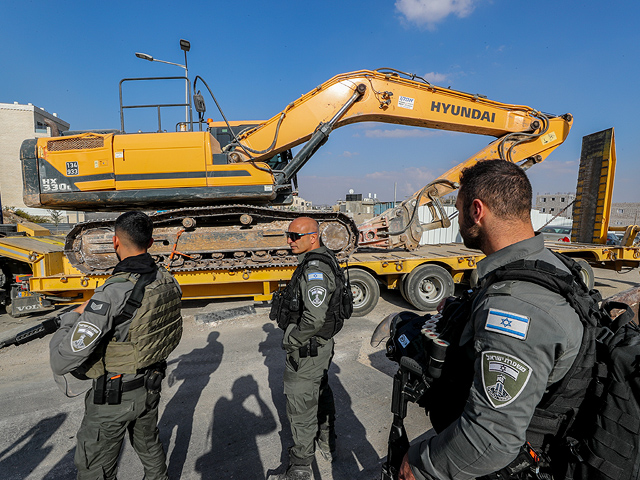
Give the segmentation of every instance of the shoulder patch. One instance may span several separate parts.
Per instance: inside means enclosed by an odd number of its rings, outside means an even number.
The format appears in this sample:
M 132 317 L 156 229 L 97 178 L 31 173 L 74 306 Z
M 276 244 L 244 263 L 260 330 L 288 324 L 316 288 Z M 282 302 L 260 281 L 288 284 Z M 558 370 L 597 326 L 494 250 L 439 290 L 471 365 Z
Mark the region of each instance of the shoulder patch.
M 84 310 L 95 314 L 105 316 L 109 310 L 110 304 L 111 303 L 91 299 Z
M 323 274 L 324 273 L 316 272 L 314 273 L 308 273 L 308 281 L 316 280 L 320 280 L 321 281 L 324 279 Z
M 530 319 L 529 317 L 509 312 L 494 309 L 490 309 L 485 326 L 485 330 L 491 331 L 513 337 L 521 340 L 525 340 L 527 335 Z
M 310 260 L 308 263 L 308 265 L 313 266 L 317 266 L 319 265 L 319 261 L 317 260 Z
M 75 327 L 72 333 L 70 342 L 72 351 L 77 352 L 85 349 L 95 342 L 100 336 L 102 332 L 100 328 L 93 324 L 85 321 L 80 321 Z
M 318 307 L 323 303 L 327 295 L 327 291 L 324 287 L 320 286 L 314 286 L 308 289 L 308 297 L 313 306 Z
M 511 281 L 503 281 L 491 285 L 487 290 L 486 295 L 490 296 L 495 295 L 511 295 L 512 286 L 513 282 Z
M 482 382 L 484 391 L 488 399 L 494 408 L 501 408 L 513 402 L 522 393 L 530 378 L 531 374 L 531 367 L 518 358 L 505 353 L 494 351 L 487 351 L 482 353 Z

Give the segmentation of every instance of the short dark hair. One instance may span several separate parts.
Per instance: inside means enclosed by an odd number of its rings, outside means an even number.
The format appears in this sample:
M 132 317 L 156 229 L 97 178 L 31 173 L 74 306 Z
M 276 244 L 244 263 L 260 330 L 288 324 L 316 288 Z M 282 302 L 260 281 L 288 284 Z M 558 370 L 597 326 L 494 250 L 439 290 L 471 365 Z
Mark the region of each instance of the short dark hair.
M 501 218 L 518 218 L 524 220 L 529 219 L 532 206 L 532 189 L 531 184 L 524 170 L 519 166 L 508 161 L 500 160 L 481 161 L 470 167 L 463 169 L 459 181 L 460 185 L 459 194 L 462 198 L 462 205 L 465 211 L 469 210 L 474 199 L 478 199 L 485 203 L 494 214 Z
M 153 223 L 149 217 L 142 211 L 130 211 L 121 215 L 116 219 L 115 226 L 115 234 L 120 237 L 124 234 L 129 241 L 135 246 L 141 249 L 147 249 L 153 234 Z

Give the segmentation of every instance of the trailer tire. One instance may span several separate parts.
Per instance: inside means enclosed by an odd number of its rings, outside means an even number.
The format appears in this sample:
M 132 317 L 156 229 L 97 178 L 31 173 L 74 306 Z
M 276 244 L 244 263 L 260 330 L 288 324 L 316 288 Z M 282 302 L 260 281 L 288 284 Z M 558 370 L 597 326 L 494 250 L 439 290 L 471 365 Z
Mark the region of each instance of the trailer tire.
M 586 260 L 578 258 L 573 259 L 578 263 L 581 268 L 581 276 L 583 281 L 590 291 L 593 289 L 595 284 L 595 280 L 594 273 L 592 268 Z
M 434 310 L 442 300 L 454 294 L 454 284 L 453 279 L 447 270 L 437 265 L 432 265 L 426 264 L 418 267 L 408 274 L 405 284 L 406 295 L 410 303 L 416 308 L 423 311 Z
M 354 307 L 352 317 L 361 317 L 366 315 L 374 309 L 378 302 L 380 294 L 380 288 L 376 279 L 369 273 L 360 269 L 348 269 L 347 277 L 350 283 L 354 301 Z
M 403 275 L 398 281 L 398 289 L 400 292 L 402 297 L 408 304 L 412 303 L 408 300 L 406 292 L 406 281 L 407 275 Z

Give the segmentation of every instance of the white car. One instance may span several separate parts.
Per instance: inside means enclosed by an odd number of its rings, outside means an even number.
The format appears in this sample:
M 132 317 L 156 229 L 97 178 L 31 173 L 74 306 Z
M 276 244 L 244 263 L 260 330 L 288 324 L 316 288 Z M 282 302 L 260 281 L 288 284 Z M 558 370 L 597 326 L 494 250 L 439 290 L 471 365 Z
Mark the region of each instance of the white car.
M 539 230 L 543 235 L 545 241 L 560 242 L 571 242 L 571 233 L 572 227 L 568 226 L 559 226 L 549 225 L 544 227 Z

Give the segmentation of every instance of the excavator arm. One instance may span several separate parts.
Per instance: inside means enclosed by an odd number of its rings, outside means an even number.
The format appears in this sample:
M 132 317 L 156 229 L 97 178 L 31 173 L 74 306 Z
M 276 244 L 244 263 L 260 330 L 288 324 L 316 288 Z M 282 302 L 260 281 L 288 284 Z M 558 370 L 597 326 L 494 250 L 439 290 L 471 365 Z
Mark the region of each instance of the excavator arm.
M 359 245 L 389 248 L 416 248 L 424 230 L 450 226 L 438 199 L 456 189 L 460 173 L 465 168 L 479 161 L 490 159 L 499 159 L 520 163 L 525 168 L 542 161 L 566 139 L 572 124 L 572 115 L 556 116 L 545 114 L 526 106 L 506 104 L 490 100 L 484 97 L 433 85 L 421 78 L 390 69 L 381 69 L 373 71 L 362 70 L 336 76 L 290 104 L 279 114 L 243 134 L 225 148 L 229 162 L 255 162 L 307 142 L 301 150 L 282 171 L 274 171 L 276 187 L 288 185 L 290 181 L 325 141 L 333 129 L 356 122 L 371 121 L 494 136 L 496 140 L 416 193 L 397 207 L 389 210 L 360 227 Z M 433 221 L 420 225 L 416 209 L 426 203 L 429 207 Z
M 410 250 L 418 247 L 423 231 L 449 227 L 450 222 L 439 200 L 443 196 L 457 189 L 461 171 L 477 162 L 490 159 L 499 159 L 519 163 L 525 170 L 542 161 L 566 139 L 572 125 L 572 116 L 567 114 L 560 117 L 545 118 L 545 128 L 534 134 L 508 134 L 496 140 L 463 162 L 457 165 L 398 205 L 388 210 L 359 226 L 359 245 L 386 248 L 405 248 Z M 425 224 L 419 224 L 418 207 L 427 205 L 431 215 L 431 221 Z
M 225 147 L 230 163 L 245 161 L 257 162 L 308 141 L 314 144 L 307 149 L 313 153 L 335 128 L 359 122 L 378 122 L 469 133 L 499 137 L 512 133 L 536 135 L 546 129 L 545 123 L 549 116 L 527 106 L 502 103 L 490 100 L 485 97 L 436 86 L 416 76 L 389 69 L 364 70 L 338 75 L 327 81 L 288 105 L 284 110 L 270 119 L 238 136 L 236 141 Z M 287 170 L 285 178 L 301 168 L 304 163 L 294 160 L 293 165 Z M 301 156 L 306 162 L 310 157 L 309 152 L 301 152 L 296 156 Z M 510 151 L 504 151 L 502 156 L 509 155 Z

